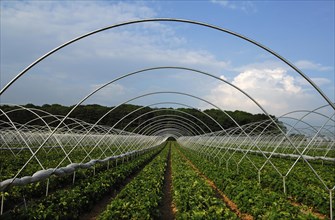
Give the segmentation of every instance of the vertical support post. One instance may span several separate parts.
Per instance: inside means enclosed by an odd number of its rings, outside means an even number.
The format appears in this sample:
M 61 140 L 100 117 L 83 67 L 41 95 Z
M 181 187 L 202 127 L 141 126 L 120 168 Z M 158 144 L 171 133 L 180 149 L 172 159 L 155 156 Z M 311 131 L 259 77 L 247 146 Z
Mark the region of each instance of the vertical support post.
M 49 184 L 50 178 L 47 179 L 46 192 L 46 198 L 48 196 L 49 186 Z
M 74 185 L 75 182 L 76 172 L 73 173 L 73 178 L 72 182 Z
M 259 186 L 261 184 L 261 180 L 260 176 L 261 172 L 262 171 L 258 170 L 258 180 Z
M 109 169 L 109 161 L 108 159 L 107 166 L 108 171 Z
M 2 199 L 1 200 L 1 211 L 0 215 L 4 214 L 3 213 L 4 202 L 4 198 L 5 192 L 1 192 Z
M 23 198 L 25 210 L 27 210 L 26 200 L 24 195 L 23 194 Z
M 330 220 L 333 220 L 334 219 L 332 208 L 333 210 L 332 203 L 332 193 L 333 189 L 331 189 L 329 190 L 330 204 Z
M 282 176 L 283 178 L 283 183 L 284 193 L 286 196 L 286 176 Z
M 95 165 L 93 167 L 93 174 L 95 177 L 96 172 Z

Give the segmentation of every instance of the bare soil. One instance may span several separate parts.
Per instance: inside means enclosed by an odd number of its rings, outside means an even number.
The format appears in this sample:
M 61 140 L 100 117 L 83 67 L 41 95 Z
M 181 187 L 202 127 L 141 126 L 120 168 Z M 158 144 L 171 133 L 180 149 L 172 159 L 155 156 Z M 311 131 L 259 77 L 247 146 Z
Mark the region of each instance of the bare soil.
M 294 200 L 289 198 L 290 203 L 294 206 L 297 207 L 299 207 L 301 212 L 308 215 L 309 214 L 310 214 L 320 219 L 328 219 L 328 216 L 325 215 L 318 212 L 312 209 L 314 208 L 310 207 L 307 207 L 299 203 L 294 201 Z
M 175 213 L 176 211 L 174 203 L 173 205 L 172 192 L 172 177 L 171 158 L 171 149 L 170 147 L 169 151 L 167 163 L 167 167 L 165 172 L 163 190 L 164 195 L 160 209 L 162 216 L 160 219 L 167 220 L 171 220 L 175 219 Z

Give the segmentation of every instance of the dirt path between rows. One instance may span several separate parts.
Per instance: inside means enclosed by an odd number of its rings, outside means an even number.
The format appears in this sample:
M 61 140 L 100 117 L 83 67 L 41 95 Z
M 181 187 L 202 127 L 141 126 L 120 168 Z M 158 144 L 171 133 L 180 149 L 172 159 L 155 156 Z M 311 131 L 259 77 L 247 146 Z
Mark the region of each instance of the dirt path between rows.
M 170 146 L 167 162 L 167 167 L 165 172 L 163 190 L 164 195 L 163 198 L 162 203 L 160 209 L 161 215 L 162 213 L 162 218 L 160 219 L 167 220 L 171 220 L 175 219 L 175 214 L 176 210 L 175 209 L 175 205 L 173 204 L 172 193 L 172 171 L 171 162 L 172 164 L 171 157 L 171 148 Z
M 200 176 L 210 185 L 215 192 L 217 197 L 222 200 L 224 201 L 224 202 L 230 210 L 234 212 L 237 216 L 243 220 L 252 220 L 254 219 L 252 215 L 245 213 L 243 213 L 239 210 L 237 205 L 231 200 L 218 188 L 217 187 L 214 182 L 205 176 L 189 159 L 178 149 L 177 148 L 178 151 L 182 156 L 188 163 L 198 174 Z

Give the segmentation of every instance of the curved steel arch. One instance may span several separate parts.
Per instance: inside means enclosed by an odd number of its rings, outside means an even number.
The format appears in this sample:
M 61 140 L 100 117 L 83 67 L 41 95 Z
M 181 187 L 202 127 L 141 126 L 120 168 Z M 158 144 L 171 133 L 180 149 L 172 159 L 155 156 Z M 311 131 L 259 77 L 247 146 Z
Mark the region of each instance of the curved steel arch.
M 198 111 L 206 116 L 216 123 L 222 130 L 224 130 L 220 124 L 214 119 L 211 116 L 204 112 L 200 111 L 192 106 L 181 103 L 175 102 L 158 102 L 149 105 L 143 106 L 129 113 L 122 118 L 117 122 L 114 125 L 114 126 L 120 122 L 125 118 L 139 110 L 155 105 L 166 104 L 174 104 L 190 108 Z M 197 120 L 202 124 L 211 132 L 212 132 L 211 128 L 207 127 L 209 126 L 201 120 L 194 116 L 186 112 L 183 112 L 179 110 L 175 109 L 173 110 L 179 111 L 188 115 L 191 117 L 195 118 Z M 134 121 L 146 113 L 144 113 L 132 121 Z M 131 123 L 129 123 L 121 130 L 125 130 L 125 128 Z M 152 112 L 151 110 L 150 112 Z
M 98 29 L 75 38 L 53 49 L 45 54 L 41 57 L 36 60 L 27 67 L 16 76 L 7 84 L 0 91 L 0 96 L 18 79 L 23 75 L 30 69 L 43 60 L 54 53 L 63 48 L 75 42 L 87 37 L 106 30 L 127 25 L 139 23 L 163 21 L 176 22 L 187 23 L 202 26 L 220 31 L 237 37 L 243 40 L 247 41 L 268 52 L 276 57 L 283 62 L 289 66 L 304 78 L 332 107 L 335 111 L 335 105 L 312 80 L 297 67 L 292 63 L 274 51 L 258 42 L 240 34 L 227 29 L 205 23 L 191 20 L 171 18 L 153 18 L 149 19 L 144 19 L 125 22 L 113 25 Z
M 140 128 L 141 129 L 137 132 L 140 134 L 146 134 L 146 130 L 157 123 L 167 125 L 170 123 L 173 124 L 173 123 L 178 124 L 181 126 L 187 125 L 187 129 L 191 131 L 193 131 L 192 134 L 197 135 L 197 132 L 199 136 L 200 134 L 200 132 L 193 127 L 193 126 L 186 122 L 180 119 L 169 117 L 163 118 L 166 115 L 164 115 L 160 117 L 162 119 L 160 119 L 150 122 L 146 125 Z M 154 118 L 156 119 L 160 116 L 158 116 Z
M 74 146 L 68 153 L 70 154 L 78 145 L 85 137 L 102 119 L 104 117 L 112 111 L 121 105 L 143 97 L 152 95 L 157 94 L 176 94 L 188 96 L 205 102 L 209 104 L 214 107 L 219 109 L 224 113 L 240 128 L 240 125 L 228 114 L 217 106 L 210 102 L 197 96 L 181 92 L 167 91 L 161 91 L 159 92 L 153 92 L 141 95 L 138 96 L 130 99 L 119 104 L 109 111 L 103 116 L 93 125 L 91 127 L 84 136 L 83 135 Z M 132 73 L 122 76 L 103 85 L 92 92 L 83 99 L 75 106 L 71 109 L 69 113 L 65 116 L 59 124 L 53 131 L 43 142 L 35 152 L 34 155 L 40 150 L 43 145 L 47 142 L 60 126 L 73 111 L 74 109 L 87 99 L 98 91 L 110 84 L 116 81 L 131 75 L 135 74 L 140 71 L 137 71 Z M 98 144 L 102 138 L 101 138 L 92 149 L 92 152 Z M 113 125 L 105 135 L 111 130 L 115 127 Z M 58 168 L 63 161 L 64 160 L 62 160 L 56 168 Z M 32 158 L 32 157 L 27 160 L 26 165 Z
M 193 132 L 187 129 L 179 124 L 175 123 L 171 123 L 170 126 L 166 126 L 166 124 L 158 124 L 154 125 L 146 130 L 144 134 L 145 135 L 151 136 L 154 132 L 155 133 L 159 130 L 170 128 L 178 129 L 183 135 L 188 135 L 192 136 L 196 134 L 195 133 L 193 130 Z
M 169 109 L 156 109 L 158 110 L 153 110 L 143 114 L 131 121 L 131 123 L 144 116 L 144 115 L 149 114 L 154 112 L 167 111 L 165 110 L 170 111 L 174 111 L 182 113 L 184 113 L 189 116 L 191 116 L 190 114 L 174 109 L 173 110 Z M 194 122 L 189 119 L 186 118 L 178 115 L 172 115 L 170 114 L 169 116 L 181 117 L 186 120 L 189 121 L 190 121 L 195 125 L 204 133 L 206 133 L 201 127 Z M 156 116 L 145 121 L 139 125 L 133 130 L 134 133 L 135 129 L 136 131 L 138 127 L 143 126 L 143 124 L 147 122 L 147 121 L 154 120 L 156 118 L 166 116 L 168 115 L 159 115 L 157 116 Z M 193 116 L 196 120 L 197 118 Z M 126 125 L 128 126 L 130 123 L 128 124 Z M 198 119 L 199 121 L 201 120 L 199 119 Z
M 148 128 L 143 134 L 145 135 L 149 135 L 149 136 L 156 132 L 158 130 L 170 128 L 174 128 L 184 132 L 184 136 L 186 134 L 192 135 L 193 136 L 197 134 L 193 131 L 192 131 L 186 127 L 179 123 L 175 122 L 170 124 L 170 127 L 168 127 L 164 124 L 159 124 L 153 125 L 153 126 Z
M 189 68 L 181 67 L 151 67 L 153 68 L 149 68 L 132 72 L 121 76 L 102 85 L 91 92 L 78 102 L 67 114 L 62 120 L 55 128 L 50 134 L 43 142 L 37 150 L 36 152 L 40 151 L 39 150 L 49 139 L 61 125 L 78 106 L 90 97 L 100 90 L 109 85 L 117 81 L 132 75 L 152 70 L 169 69 L 177 69 L 186 70 L 190 71 L 209 76 L 222 82 L 223 82 L 236 89 L 246 96 L 260 108 L 269 118 L 271 120 L 275 123 L 273 120 L 261 105 L 247 93 L 238 87 L 225 80 L 213 75 L 212 74 L 197 70 Z M 237 122 L 226 112 L 217 106 L 210 102 L 206 100 L 193 95 L 177 92 L 168 92 L 170 93 L 187 95 L 194 98 L 201 100 L 219 109 L 225 114 L 242 130 L 243 130 Z M 131 99 L 126 102 L 122 103 L 124 104 L 140 97 L 142 96 L 138 96 L 138 97 Z M 98 123 L 101 118 L 92 126 L 94 127 Z M 155 94 L 161 93 L 165 93 L 163 92 L 159 92 Z M 31 159 L 31 158 L 27 161 L 28 163 Z M 281 130 L 280 126 L 279 128 L 278 126 L 279 130 Z M 114 110 L 117 106 L 113 108 Z M 150 93 L 153 94 L 155 93 Z M 147 95 L 142 95 L 145 96 Z
M 144 113 L 135 118 L 125 126 L 122 130 L 122 131 L 126 130 L 127 127 L 135 121 L 143 116 L 154 112 L 167 110 L 170 111 L 174 111 L 182 113 L 194 118 L 200 122 L 211 132 L 212 132 L 210 128 L 202 121 L 196 117 L 186 112 L 181 111 L 176 109 L 170 110 L 172 109 L 156 109 L 158 110 L 153 110 Z M 145 106 L 143 106 L 140 108 L 134 110 L 123 117 L 112 126 L 114 127 L 118 124 L 124 119 L 134 113 L 149 106 L 160 104 L 172 103 L 181 105 L 188 106 L 183 104 L 174 102 L 158 102 L 160 103 L 156 103 Z M 111 112 L 109 111 L 105 114 L 109 114 Z M 214 122 L 218 123 L 218 122 L 213 119 L 214 121 Z M 207 116 L 210 116 L 205 113 L 204 114 Z M 212 119 L 211 116 L 210 118 Z M 200 112 L 202 113 L 204 112 Z M 104 117 L 103 115 L 102 117 Z
M 179 131 L 178 129 L 171 128 L 167 128 L 165 129 L 159 130 L 152 134 L 155 136 L 164 136 L 168 137 L 171 136 L 175 138 L 176 140 L 179 137 L 183 136 Z

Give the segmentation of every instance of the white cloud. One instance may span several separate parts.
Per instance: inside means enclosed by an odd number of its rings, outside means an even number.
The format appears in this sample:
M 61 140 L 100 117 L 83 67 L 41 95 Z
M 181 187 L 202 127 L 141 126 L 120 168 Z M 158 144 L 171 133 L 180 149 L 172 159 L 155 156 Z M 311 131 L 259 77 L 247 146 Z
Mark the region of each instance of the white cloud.
M 259 103 L 268 113 L 277 115 L 278 116 L 290 111 L 297 109 L 308 109 L 313 108 L 314 104 L 316 107 L 322 100 L 315 94 L 307 93 L 304 87 L 293 77 L 289 75 L 286 70 L 280 68 L 272 69 L 257 69 L 252 69 L 246 70 L 235 76 L 231 83 L 244 91 Z M 243 94 L 235 89 L 223 83 L 221 83 L 211 89 L 210 93 L 207 97 L 209 100 L 222 108 L 228 110 L 235 110 L 239 109 L 255 113 L 262 112 L 259 107 Z
M 313 61 L 304 60 L 300 60 L 296 62 L 295 63 L 295 64 L 299 69 L 304 70 L 309 70 L 322 71 L 326 71 L 333 70 L 333 67 L 327 66 L 321 65 L 323 64 L 313 62 Z
M 241 10 L 247 13 L 253 12 L 252 13 L 258 12 L 256 7 L 253 3 L 252 1 L 240 1 L 222 0 L 211 0 L 212 3 L 217 4 L 224 8 L 232 9 L 233 10 L 237 10 L 235 9 Z
M 92 85 L 96 85 L 108 81 L 128 72 L 158 65 L 167 66 L 169 65 L 191 67 L 213 73 L 221 71 L 230 65 L 229 61 L 218 60 L 214 55 L 204 50 L 186 49 L 183 45 L 188 42 L 183 38 L 177 35 L 173 26 L 163 23 L 154 22 L 104 32 L 77 42 L 49 57 L 29 71 L 27 75 L 18 81 L 23 81 L 26 86 L 9 91 L 16 92 L 5 97 L 15 97 L 16 102 L 24 103 L 28 101 L 38 103 L 42 100 L 46 100 L 50 97 L 50 102 L 55 102 L 70 103 L 66 100 L 73 100 L 72 94 L 79 94 L 80 90 L 71 92 L 74 83 L 84 88 L 81 94 L 85 94 Z M 53 48 L 85 32 L 123 21 L 141 18 L 148 18 L 157 15 L 154 10 L 139 3 L 121 3 L 113 4 L 105 2 L 83 2 L 79 4 L 71 2 L 15 2 L 1 5 L 1 30 L 1 48 L 2 52 L 1 61 L 2 86 L 34 60 Z M 36 86 L 36 79 L 39 75 L 55 81 L 59 82 L 58 78 L 67 78 L 62 83 L 58 84 L 57 90 L 67 91 L 67 95 L 56 97 L 58 93 L 51 95 L 51 91 L 43 92 L 44 86 Z M 40 96 L 29 97 L 30 87 Z M 11 101 L 4 97 L 4 101 Z M 14 87 L 19 84 L 15 83 Z M 40 92 L 36 91 L 40 88 Z

